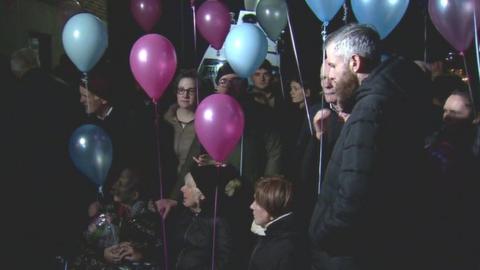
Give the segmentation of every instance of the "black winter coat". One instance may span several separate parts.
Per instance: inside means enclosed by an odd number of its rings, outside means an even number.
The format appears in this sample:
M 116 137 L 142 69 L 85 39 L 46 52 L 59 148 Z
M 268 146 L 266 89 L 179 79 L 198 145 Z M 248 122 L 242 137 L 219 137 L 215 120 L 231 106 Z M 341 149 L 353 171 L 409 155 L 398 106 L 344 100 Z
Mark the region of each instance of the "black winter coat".
M 307 269 L 306 251 L 304 237 L 299 233 L 295 231 L 294 217 L 291 214 L 276 221 L 268 226 L 264 236 L 260 236 L 251 256 L 248 270 L 282 270 Z
M 171 265 L 169 269 L 184 270 L 207 270 L 211 269 L 213 224 L 213 218 L 200 214 L 196 215 L 188 209 L 180 206 L 177 213 L 172 213 L 171 222 L 168 231 L 171 238 L 168 242 L 171 247 L 171 253 L 172 257 L 170 260 Z M 229 227 L 223 218 L 217 217 L 215 252 L 215 270 L 226 270 L 230 269 L 232 245 L 231 235 Z
M 420 250 L 429 250 L 422 245 L 425 235 L 421 233 L 426 225 L 428 211 L 424 208 L 427 197 L 426 180 L 421 173 L 423 158 L 422 152 L 425 135 L 425 110 L 429 103 L 427 92 L 429 85 L 426 76 L 415 64 L 400 58 L 392 58 L 382 63 L 372 71 L 355 92 L 354 103 L 350 118 L 346 122 L 335 145 L 310 224 L 310 235 L 314 249 L 322 254 L 314 263 L 318 269 L 398 269 L 413 269 L 422 265 L 417 261 L 414 268 L 411 261 L 428 258 L 428 253 L 418 257 Z

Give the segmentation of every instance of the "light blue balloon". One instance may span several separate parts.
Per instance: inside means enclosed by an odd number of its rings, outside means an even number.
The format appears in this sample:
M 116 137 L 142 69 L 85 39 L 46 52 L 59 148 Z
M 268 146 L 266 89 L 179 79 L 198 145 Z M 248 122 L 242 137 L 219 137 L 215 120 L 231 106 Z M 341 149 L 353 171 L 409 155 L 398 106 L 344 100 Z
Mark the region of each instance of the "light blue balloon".
M 224 44 L 225 56 L 228 62 L 237 75 L 241 77 L 247 78 L 256 71 L 256 70 L 266 58 L 268 45 L 267 43 L 267 39 L 263 31 L 255 25 L 250 23 L 243 23 L 236 26 L 231 30 L 227 36 Z
M 81 171 L 86 176 L 94 183 L 98 186 L 102 186 L 106 179 L 112 163 L 112 156 L 113 152 L 111 140 L 107 133 L 101 128 L 95 125 L 89 124 L 81 126 L 75 130 L 70 139 L 69 146 L 69 155 L 77 169 Z
M 307 4 L 317 17 L 318 19 L 324 23 L 328 23 L 336 14 L 344 3 L 344 0 L 306 0 Z
M 409 0 L 352 0 L 351 3 L 353 12 L 355 16 L 360 23 L 373 25 L 380 35 L 381 39 L 383 39 L 393 30 L 403 17 L 409 5 Z
M 91 70 L 100 59 L 104 53 L 108 45 L 108 36 L 105 24 L 97 17 L 88 13 L 80 13 L 70 18 L 65 25 L 63 30 L 62 37 L 63 45 L 66 53 L 79 70 L 85 73 Z

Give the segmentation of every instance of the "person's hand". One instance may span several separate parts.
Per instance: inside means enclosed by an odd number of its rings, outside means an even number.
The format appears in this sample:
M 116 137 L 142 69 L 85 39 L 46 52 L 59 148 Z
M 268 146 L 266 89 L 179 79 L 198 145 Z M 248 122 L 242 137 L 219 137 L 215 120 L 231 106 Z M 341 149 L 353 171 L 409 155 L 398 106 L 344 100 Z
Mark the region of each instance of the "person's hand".
M 326 132 L 327 128 L 327 121 L 328 119 L 331 115 L 331 111 L 328 109 L 320 109 L 315 115 L 313 119 L 313 123 L 315 130 L 317 139 L 320 139 L 324 132 Z
M 346 122 L 350 116 L 350 114 L 342 112 L 340 112 L 338 113 L 339 117 L 344 121 L 342 122 Z
M 172 208 L 174 207 L 178 204 L 176 200 L 168 199 L 163 199 L 155 201 L 155 205 L 158 212 L 162 217 L 164 219 L 165 219 Z
M 121 249 L 120 245 L 114 245 L 104 249 L 104 258 L 107 262 L 112 264 L 116 264 L 120 263 L 122 259 L 121 254 Z
M 227 165 L 225 164 L 214 160 L 207 154 L 202 154 L 197 157 L 193 157 L 194 160 L 197 164 L 199 166 L 216 165 L 214 166 L 220 167 L 218 166 L 224 167 Z
M 95 201 L 90 204 L 88 210 L 88 216 L 91 218 L 97 215 L 101 207 L 101 205 L 99 201 Z
M 207 154 L 202 154 L 197 157 L 193 157 L 194 161 L 196 162 L 198 166 L 202 166 L 213 165 L 215 164 L 215 161 Z
M 129 261 L 139 261 L 143 259 L 143 254 L 134 248 L 130 242 L 124 242 L 120 244 L 121 248 L 120 256 L 122 260 L 123 259 Z

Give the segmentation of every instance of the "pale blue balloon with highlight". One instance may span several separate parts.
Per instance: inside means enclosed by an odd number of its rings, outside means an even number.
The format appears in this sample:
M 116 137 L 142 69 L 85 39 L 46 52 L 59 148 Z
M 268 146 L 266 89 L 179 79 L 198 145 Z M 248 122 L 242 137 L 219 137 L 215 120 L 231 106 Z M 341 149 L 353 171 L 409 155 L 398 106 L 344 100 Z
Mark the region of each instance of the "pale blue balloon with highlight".
M 263 31 L 255 25 L 250 23 L 242 23 L 242 24 L 235 26 L 228 34 L 224 44 L 225 54 L 227 61 L 238 76 L 246 78 L 253 74 L 256 70 L 266 58 L 268 45 L 267 39 Z
M 62 37 L 63 45 L 66 53 L 79 70 L 85 73 L 91 70 L 103 55 L 108 45 L 108 37 L 106 25 L 97 17 L 89 13 L 80 13 L 70 18 L 65 25 L 63 30 Z
M 352 0 L 351 3 L 353 12 L 359 23 L 368 24 L 373 25 L 378 32 L 382 40 L 383 39 L 388 36 L 401 20 L 407 9 L 409 4 L 409 0 Z
M 318 19 L 324 23 L 328 23 L 336 14 L 344 3 L 344 0 L 306 0 L 306 2 L 310 8 L 314 13 L 316 15 Z
M 95 125 L 89 124 L 81 126 L 75 130 L 70 139 L 69 146 L 69 154 L 76 168 L 82 172 L 86 176 L 94 183 L 98 186 L 102 186 L 106 179 L 112 163 L 113 152 L 111 139 L 103 129 Z

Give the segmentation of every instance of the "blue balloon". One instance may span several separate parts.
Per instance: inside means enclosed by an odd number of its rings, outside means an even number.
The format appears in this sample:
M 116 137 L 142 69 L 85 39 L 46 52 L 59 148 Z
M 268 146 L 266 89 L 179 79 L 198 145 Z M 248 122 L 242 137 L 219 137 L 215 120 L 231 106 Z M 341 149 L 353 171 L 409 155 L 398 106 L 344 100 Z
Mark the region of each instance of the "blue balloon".
M 98 186 L 102 186 L 105 180 L 112 163 L 112 155 L 113 153 L 111 140 L 107 133 L 101 128 L 95 125 L 89 124 L 81 126 L 75 130 L 70 139 L 69 148 L 70 157 L 77 169 L 81 171 L 86 176 L 94 183 Z
M 225 52 L 225 56 L 228 62 L 237 75 L 241 77 L 247 78 L 256 71 L 256 70 L 266 58 L 268 45 L 267 43 L 267 39 L 263 31 L 255 25 L 250 23 L 243 23 L 236 26 L 231 30 L 227 36 L 224 44 Z
M 390 1 L 382 0 L 352 0 L 351 3 L 353 12 L 359 23 L 369 24 L 374 26 L 380 35 L 381 39 L 384 39 L 396 26 L 400 21 L 407 9 L 409 4 L 409 0 L 388 0 Z
M 328 23 L 336 14 L 343 4 L 345 0 L 306 0 L 306 2 L 310 8 L 314 13 L 317 17 L 318 19 L 324 23 Z
M 66 53 L 79 70 L 85 73 L 91 70 L 100 59 L 104 53 L 108 45 L 108 36 L 105 24 L 97 17 L 88 13 L 80 13 L 70 18 L 65 25 L 63 30 L 62 37 L 63 45 Z

